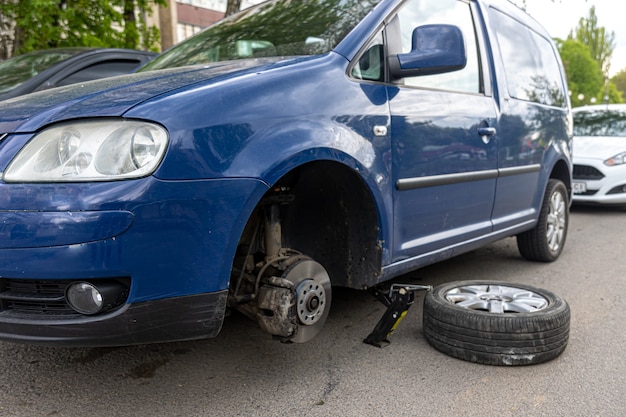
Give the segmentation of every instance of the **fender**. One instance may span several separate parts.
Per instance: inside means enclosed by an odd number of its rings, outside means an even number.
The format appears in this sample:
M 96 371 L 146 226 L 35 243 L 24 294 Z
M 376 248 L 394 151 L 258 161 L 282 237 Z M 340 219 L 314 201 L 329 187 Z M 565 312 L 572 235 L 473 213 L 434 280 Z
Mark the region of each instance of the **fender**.
M 383 250 L 383 265 L 391 261 L 390 247 L 393 228 L 393 220 L 388 214 L 393 212 L 392 192 L 393 184 L 390 171 L 385 161 L 385 156 L 369 141 L 338 125 L 331 127 L 314 122 L 286 124 L 271 131 L 266 132 L 267 138 L 253 141 L 246 149 L 235 157 L 228 172 L 233 177 L 257 177 L 270 186 L 289 173 L 308 163 L 323 161 L 332 161 L 345 166 L 355 172 L 365 184 L 371 194 L 375 204 L 379 220 L 379 237 Z M 272 158 L 264 157 L 272 153 Z M 250 172 L 251 168 L 255 168 L 255 172 Z

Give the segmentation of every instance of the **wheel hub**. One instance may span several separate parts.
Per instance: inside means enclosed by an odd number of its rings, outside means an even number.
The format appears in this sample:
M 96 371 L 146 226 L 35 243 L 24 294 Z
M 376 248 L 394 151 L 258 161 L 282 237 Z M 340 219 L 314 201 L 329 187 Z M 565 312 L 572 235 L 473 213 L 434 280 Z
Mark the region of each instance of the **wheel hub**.
M 306 325 L 312 325 L 319 321 L 323 314 L 325 309 L 326 299 L 326 293 L 322 284 L 312 279 L 306 279 L 299 283 L 296 289 L 296 303 L 297 313 L 300 323 Z
M 329 275 L 323 266 L 317 262 L 309 258 L 296 259 L 284 272 L 283 277 L 295 285 L 296 293 L 296 314 L 298 321 L 298 329 L 295 336 L 290 339 L 292 342 L 301 343 L 305 342 L 309 340 L 319 333 L 325 322 L 330 309 L 332 290 Z

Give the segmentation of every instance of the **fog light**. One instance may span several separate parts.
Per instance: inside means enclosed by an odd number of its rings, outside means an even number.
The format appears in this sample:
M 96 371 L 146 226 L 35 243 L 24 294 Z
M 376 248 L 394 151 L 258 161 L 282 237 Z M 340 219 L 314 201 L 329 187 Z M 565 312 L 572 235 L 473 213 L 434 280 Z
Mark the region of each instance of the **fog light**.
M 66 300 L 70 307 L 79 313 L 87 315 L 94 315 L 109 310 L 122 304 L 128 292 L 126 286 L 118 282 L 104 282 L 95 284 L 88 282 L 81 281 L 70 284 L 66 290 Z

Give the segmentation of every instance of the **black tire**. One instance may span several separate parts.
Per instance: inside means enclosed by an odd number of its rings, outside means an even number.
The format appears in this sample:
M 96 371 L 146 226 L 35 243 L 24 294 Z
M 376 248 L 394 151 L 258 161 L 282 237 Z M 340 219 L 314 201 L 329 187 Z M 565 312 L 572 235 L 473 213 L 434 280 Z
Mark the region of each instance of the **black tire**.
M 553 359 L 562 353 L 566 347 L 569 335 L 570 309 L 564 299 L 549 291 L 524 285 L 492 281 L 459 281 L 441 285 L 435 288 L 425 296 L 423 313 L 423 330 L 426 340 L 436 349 L 455 358 L 477 363 L 492 365 L 528 365 L 542 363 Z M 501 302 L 509 300 L 503 312 L 485 312 L 484 307 L 497 307 L 499 297 Z M 531 312 L 513 312 L 527 309 L 534 306 L 538 308 Z M 470 301 L 474 301 L 474 305 L 470 306 Z M 464 304 L 458 300 L 466 300 Z
M 551 262 L 557 259 L 561 253 L 563 249 L 567 235 L 567 231 L 569 223 L 569 195 L 566 187 L 561 180 L 554 179 L 550 179 L 547 186 L 537 224 L 534 229 L 528 231 L 517 235 L 517 243 L 520 254 L 525 258 L 532 261 Z

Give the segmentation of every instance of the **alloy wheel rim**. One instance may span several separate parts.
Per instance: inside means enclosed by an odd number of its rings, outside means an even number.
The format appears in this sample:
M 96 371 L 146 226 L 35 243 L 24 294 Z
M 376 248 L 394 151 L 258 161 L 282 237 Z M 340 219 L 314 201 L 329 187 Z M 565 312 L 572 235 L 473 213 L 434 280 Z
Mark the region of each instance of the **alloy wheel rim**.
M 566 221 L 566 206 L 564 198 L 560 192 L 554 192 L 550 198 L 549 211 L 547 217 L 546 234 L 547 244 L 551 252 L 558 252 L 561 247 L 565 233 Z
M 494 314 L 515 313 L 531 313 L 542 310 L 547 307 L 549 303 L 547 299 L 541 295 L 528 289 L 511 286 L 483 284 L 485 285 L 472 285 L 456 287 L 446 292 L 444 298 L 449 302 L 459 307 L 470 310 L 489 312 Z

